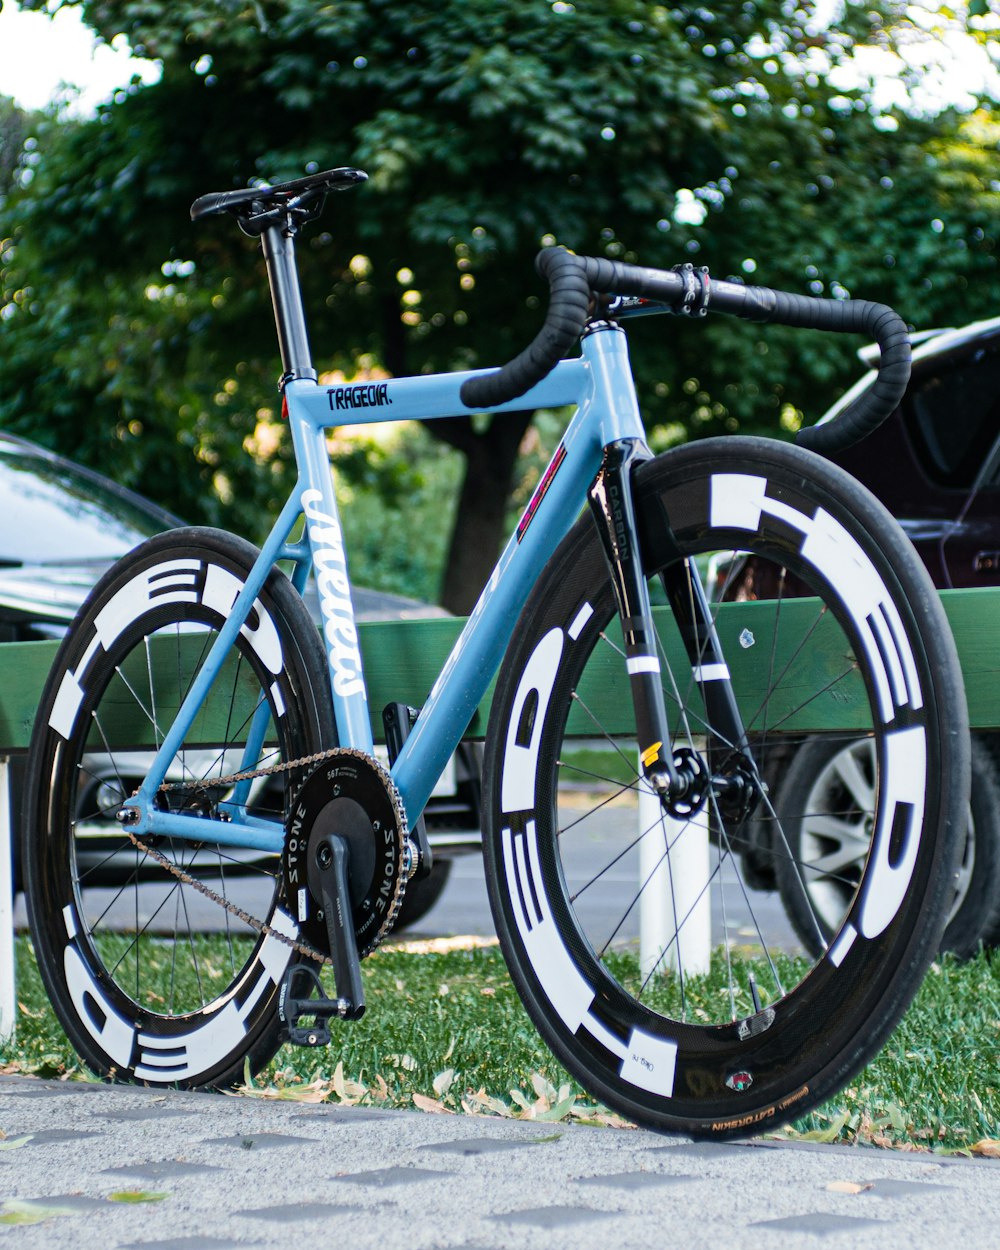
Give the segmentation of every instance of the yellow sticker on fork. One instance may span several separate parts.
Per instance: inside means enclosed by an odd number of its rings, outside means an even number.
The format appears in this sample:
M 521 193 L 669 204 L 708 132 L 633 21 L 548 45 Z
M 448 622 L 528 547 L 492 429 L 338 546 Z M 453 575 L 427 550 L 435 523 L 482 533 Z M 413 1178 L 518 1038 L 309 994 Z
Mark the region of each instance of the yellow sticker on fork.
M 648 768 L 659 759 L 662 742 L 657 742 L 652 745 L 641 753 L 641 762 L 644 768 Z

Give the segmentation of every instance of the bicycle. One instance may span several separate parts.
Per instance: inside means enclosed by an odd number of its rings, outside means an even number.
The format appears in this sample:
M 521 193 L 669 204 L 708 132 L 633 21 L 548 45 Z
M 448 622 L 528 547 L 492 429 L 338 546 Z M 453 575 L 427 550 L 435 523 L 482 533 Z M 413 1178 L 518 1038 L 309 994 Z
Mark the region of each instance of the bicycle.
M 428 869 L 429 851 L 417 817 L 499 667 L 486 738 L 483 791 L 486 880 L 503 954 L 529 1014 L 555 1055 L 593 1096 L 645 1126 L 719 1137 L 756 1131 L 804 1112 L 834 1094 L 886 1040 L 938 946 L 968 800 L 968 736 L 958 659 L 936 593 L 894 522 L 870 495 L 813 451 L 758 437 L 703 440 L 652 457 L 645 443 L 621 322 L 636 314 L 723 311 L 754 320 L 872 333 L 882 346 L 881 376 L 866 404 L 802 439 L 816 448 L 859 437 L 893 407 L 908 377 L 909 346 L 902 320 L 881 305 L 817 300 L 713 278 L 689 265 L 659 271 L 547 249 L 538 257 L 551 302 L 537 339 L 502 369 L 321 386 L 311 361 L 295 261 L 295 236 L 333 193 L 359 184 L 364 173 L 340 168 L 279 185 L 202 196 L 191 208 L 195 220 L 228 213 L 263 246 L 281 351 L 283 403 L 298 463 L 298 481 L 260 551 L 236 536 L 200 527 L 169 532 L 135 549 L 99 581 L 61 646 L 40 706 L 30 753 L 24 856 L 29 917 L 40 968 L 59 1019 L 83 1059 L 101 1076 L 155 1085 L 225 1087 L 262 1068 L 284 1041 L 327 1043 L 331 1021 L 357 1018 L 365 1008 L 360 963 L 389 932 L 408 879 Z M 422 709 L 386 709 L 391 768 L 378 765 L 324 430 L 333 424 L 576 405 L 564 436 Z M 767 785 L 771 751 L 816 731 L 869 736 L 878 799 L 870 849 L 837 922 L 817 924 L 818 959 L 772 951 L 740 863 L 751 822 L 776 820 Z M 650 967 L 641 968 L 625 935 L 644 886 L 656 879 L 675 903 L 682 886 L 689 899 Z M 113 900 L 90 898 L 82 849 L 112 827 L 128 840 L 132 864 Z M 683 933 L 709 892 L 722 896 L 724 938 L 705 973 L 683 966 Z M 772 579 L 728 612 L 709 602 L 702 580 L 752 558 Z M 188 913 L 194 890 L 224 906 L 226 965 L 209 964 Z M 256 917 L 230 898 L 234 863 L 259 860 L 267 905 Z M 672 858 L 698 828 L 713 845 L 703 881 L 671 873 Z M 627 863 L 636 883 L 602 932 L 587 901 L 617 883 Z M 141 911 L 139 886 L 155 876 L 167 891 L 148 917 Z M 321 632 L 301 602 L 311 569 L 318 580 Z M 737 942 L 726 928 L 735 897 L 752 920 Z M 658 875 L 636 876 L 635 857 L 652 845 Z M 637 832 L 638 791 L 654 816 Z M 772 853 L 789 854 L 777 823 Z

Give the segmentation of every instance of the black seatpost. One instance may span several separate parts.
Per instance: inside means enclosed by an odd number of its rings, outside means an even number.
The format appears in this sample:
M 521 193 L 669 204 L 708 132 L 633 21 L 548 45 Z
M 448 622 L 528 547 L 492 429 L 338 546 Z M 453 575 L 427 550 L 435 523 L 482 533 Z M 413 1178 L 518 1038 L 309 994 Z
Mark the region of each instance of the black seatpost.
M 282 383 L 299 379 L 316 380 L 317 374 L 312 364 L 302 300 L 295 259 L 295 227 L 290 218 L 285 224 L 268 226 L 261 235 L 261 244 L 267 270 L 279 342 L 283 372 Z

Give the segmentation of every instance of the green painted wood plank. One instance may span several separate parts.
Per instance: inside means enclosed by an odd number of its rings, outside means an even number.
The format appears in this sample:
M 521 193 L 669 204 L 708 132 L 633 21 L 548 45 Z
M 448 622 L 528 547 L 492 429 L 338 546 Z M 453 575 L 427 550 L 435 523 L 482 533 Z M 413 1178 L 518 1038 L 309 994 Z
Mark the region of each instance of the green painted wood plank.
M 0 644 L 0 754 L 26 751 L 29 744 L 36 711 L 44 683 L 58 644 L 53 642 L 11 643 Z
M 951 626 L 962 666 L 969 709 L 970 725 L 975 729 L 1000 729 L 1000 588 L 985 587 L 940 592 L 940 596 Z
M 728 655 L 740 657 L 737 688 L 744 707 L 757 707 L 769 672 L 783 671 L 779 704 L 770 710 L 771 724 L 798 708 L 781 726 L 786 730 L 857 727 L 863 704 L 856 679 L 845 676 L 845 659 L 829 641 L 836 636 L 828 617 L 805 634 L 816 613 L 814 600 L 784 602 L 779 631 L 779 654 L 770 655 L 772 603 L 727 604 L 720 610 L 718 628 Z M 363 624 L 360 629 L 376 736 L 381 736 L 381 707 L 393 700 L 421 706 L 460 631 L 463 621 L 451 618 Z M 941 592 L 962 661 L 972 725 L 977 729 L 1000 729 L 1000 587 Z M 26 751 L 43 684 L 58 644 L 50 642 L 0 644 L 0 752 L 11 753 Z M 588 671 L 581 686 L 582 704 L 575 710 L 570 729 L 585 735 L 590 728 L 582 703 L 615 719 L 617 729 L 627 730 L 630 704 L 622 683 L 620 662 L 609 652 Z M 659 608 L 659 622 L 669 658 L 679 674 L 688 669 L 669 624 L 669 611 Z M 210 741 L 219 732 L 212 708 L 198 736 Z M 486 730 L 490 694 L 480 708 L 472 731 L 480 735 Z M 740 646 L 739 638 L 747 629 L 755 640 L 751 647 Z M 168 691 L 159 692 L 161 718 L 170 701 Z M 122 735 L 143 737 L 138 727 L 126 724 Z

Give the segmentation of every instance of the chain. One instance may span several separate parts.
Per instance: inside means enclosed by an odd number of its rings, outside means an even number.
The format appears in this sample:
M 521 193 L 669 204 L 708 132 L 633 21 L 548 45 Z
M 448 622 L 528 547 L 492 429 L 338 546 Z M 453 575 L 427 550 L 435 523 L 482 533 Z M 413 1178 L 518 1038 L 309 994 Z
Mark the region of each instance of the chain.
M 172 862 L 156 848 L 147 845 L 132 832 L 125 829 L 132 843 L 182 883 L 189 886 L 265 937 L 272 937 L 282 944 L 321 965 L 332 965 L 331 957 L 302 942 L 295 940 L 244 910 Z M 231 787 L 238 782 L 291 771 L 296 768 L 314 765 L 338 753 L 337 747 L 265 768 L 247 769 L 225 776 L 202 780 L 192 779 L 187 781 L 161 784 L 159 792 L 201 790 Z
M 292 938 L 247 912 L 172 862 L 157 849 L 148 845 L 126 828 L 130 840 L 136 847 L 155 861 L 171 875 L 239 919 L 264 937 L 270 937 L 309 959 L 322 965 L 332 966 L 332 958 L 309 945 Z M 201 780 L 195 779 L 159 785 L 159 792 L 201 790 L 227 788 L 239 782 L 291 771 L 301 767 L 313 766 L 333 757 L 343 757 L 344 751 L 340 748 L 332 748 L 307 756 L 262 768 L 243 770 L 224 776 Z M 390 920 L 395 918 L 399 901 L 397 896 Z M 376 944 L 391 926 L 391 922 L 379 933 Z
M 165 782 L 160 785 L 159 792 L 200 790 L 226 788 L 238 782 L 290 771 L 295 769 L 320 763 L 324 760 L 342 754 L 341 748 L 331 748 L 305 757 L 260 768 L 243 770 L 227 775 L 200 780 L 196 778 L 173 783 Z
M 332 958 L 308 945 L 291 938 L 265 922 L 258 919 L 219 894 L 208 886 L 173 863 L 157 849 L 147 845 L 133 833 L 129 832 L 130 841 L 145 854 L 151 857 L 170 874 L 184 884 L 189 886 L 239 919 L 263 936 L 273 938 L 300 954 L 322 965 L 332 965 Z

